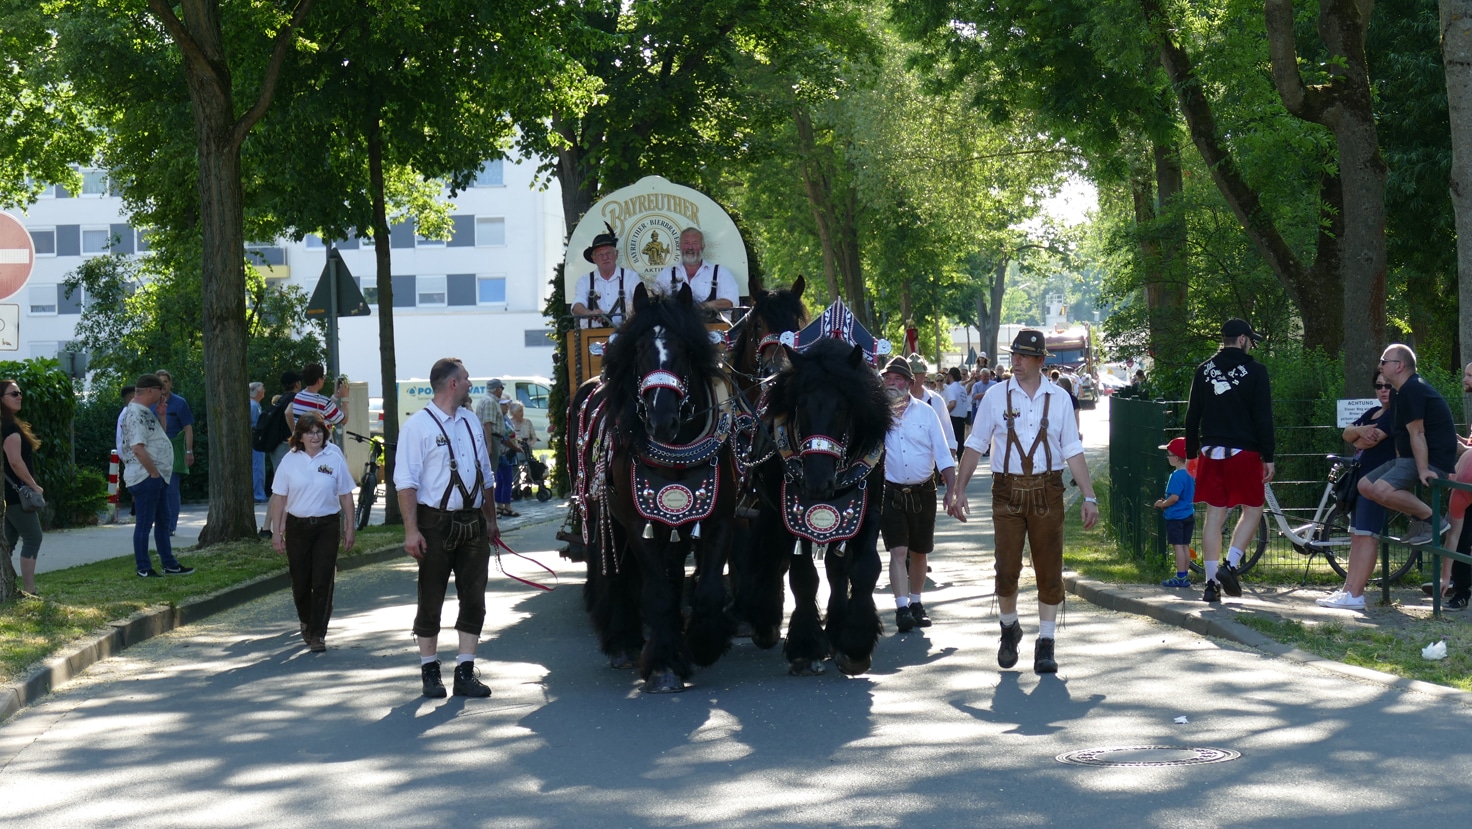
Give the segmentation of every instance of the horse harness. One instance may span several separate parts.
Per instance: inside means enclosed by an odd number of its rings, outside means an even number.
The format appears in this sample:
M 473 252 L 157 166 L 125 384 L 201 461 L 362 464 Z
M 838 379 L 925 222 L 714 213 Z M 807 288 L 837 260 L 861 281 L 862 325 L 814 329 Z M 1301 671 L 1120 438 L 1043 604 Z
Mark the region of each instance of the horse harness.
M 782 458 L 783 473 L 781 514 L 789 532 L 823 546 L 847 540 L 857 535 L 868 507 L 867 477 L 883 458 L 884 447 L 881 441 L 865 456 L 849 460 L 847 439 L 837 439 L 824 435 L 801 436 L 785 418 L 777 418 L 772 425 L 777 454 Z M 803 477 L 802 459 L 810 455 L 828 455 L 840 466 L 834 484 L 834 495 L 826 499 L 809 499 L 802 496 L 799 490 Z

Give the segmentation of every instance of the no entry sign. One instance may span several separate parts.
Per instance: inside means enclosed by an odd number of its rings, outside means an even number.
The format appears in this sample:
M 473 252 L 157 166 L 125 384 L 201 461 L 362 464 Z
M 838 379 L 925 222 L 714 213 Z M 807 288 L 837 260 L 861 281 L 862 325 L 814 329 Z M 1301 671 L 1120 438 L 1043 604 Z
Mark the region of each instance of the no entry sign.
M 25 284 L 32 271 L 35 259 L 33 242 L 27 230 L 19 220 L 7 213 L 0 213 L 0 301 L 18 293 Z

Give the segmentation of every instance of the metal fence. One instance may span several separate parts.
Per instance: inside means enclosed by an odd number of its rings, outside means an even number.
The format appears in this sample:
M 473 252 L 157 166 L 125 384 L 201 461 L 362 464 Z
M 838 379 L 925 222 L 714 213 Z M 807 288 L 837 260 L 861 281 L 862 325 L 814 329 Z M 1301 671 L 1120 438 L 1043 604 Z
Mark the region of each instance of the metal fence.
M 1115 397 L 1110 402 L 1110 473 L 1109 529 L 1116 542 L 1142 560 L 1165 562 L 1170 556 L 1162 514 L 1151 505 L 1163 496 L 1170 469 L 1160 447 L 1174 437 L 1183 435 L 1186 401 L 1145 400 Z M 1335 425 L 1334 401 L 1273 401 L 1277 445 L 1273 489 L 1290 527 L 1310 522 L 1325 489 L 1329 466 L 1325 455 L 1352 451 L 1341 439 L 1342 428 Z M 1301 577 L 1313 582 L 1338 579 L 1322 556 L 1308 557 L 1298 552 L 1277 530 L 1276 521 L 1269 516 L 1268 547 L 1254 569 L 1272 577 Z M 1199 551 L 1205 508 L 1199 503 L 1193 548 Z

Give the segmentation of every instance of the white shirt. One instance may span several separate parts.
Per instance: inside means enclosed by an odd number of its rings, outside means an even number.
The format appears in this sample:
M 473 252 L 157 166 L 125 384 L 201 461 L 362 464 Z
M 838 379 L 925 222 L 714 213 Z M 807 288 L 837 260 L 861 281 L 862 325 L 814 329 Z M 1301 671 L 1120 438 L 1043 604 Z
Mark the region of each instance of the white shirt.
M 121 463 L 125 456 L 124 451 L 123 426 L 125 417 L 127 410 L 127 405 L 119 413 L 116 423 L 115 446 Z
M 1030 397 L 1013 379 L 990 388 L 981 402 L 965 447 L 983 453 L 991 447 L 991 469 L 995 473 L 1023 474 L 1022 458 L 1032 446 L 1038 434 L 1046 397 L 1051 397 L 1046 443 L 1051 451 L 1052 466 L 1046 469 L 1048 452 L 1040 442 L 1033 456 L 1035 475 L 1047 471 L 1061 471 L 1066 465 L 1066 459 L 1084 453 L 1069 394 L 1044 376 L 1035 395 Z M 1018 414 L 1014 421 L 1017 437 L 1022 447 L 1020 452 L 1014 445 L 1009 466 L 1003 469 L 1007 440 L 1007 428 L 1005 414 L 1009 409 L 1008 392 L 1011 392 L 1010 408 Z
M 353 492 L 354 485 L 344 454 L 329 442 L 314 458 L 302 450 L 289 451 L 283 458 L 273 480 L 272 493 L 284 496 L 287 514 L 302 518 L 330 516 L 341 512 L 340 496 Z
M 949 410 L 949 417 L 965 418 L 971 411 L 971 401 L 964 384 L 959 381 L 953 381 L 945 387 L 943 398 L 947 404 L 954 402 L 955 406 Z
M 603 278 L 596 268 L 578 279 L 575 290 L 568 307 L 580 303 L 590 310 L 607 311 L 612 310 L 618 301 L 621 277 L 624 296 L 624 307 L 626 311 L 631 304 L 634 290 L 641 282 L 638 274 L 618 266 L 608 278 Z M 603 322 L 595 320 L 581 320 L 582 327 L 603 327 Z M 611 314 L 610 318 L 612 325 L 616 327 L 621 324 L 624 318 L 622 314 Z M 588 299 L 590 285 L 598 295 L 597 301 L 590 305 Z
M 151 477 L 134 452 L 134 446 L 142 444 L 150 457 L 155 468 L 166 481 L 172 473 L 174 458 L 173 446 L 153 409 L 131 401 L 122 416 L 122 436 L 124 471 L 124 482 L 130 488 Z
M 945 439 L 948 429 L 942 426 L 939 417 L 932 408 L 907 395 L 905 408 L 898 416 L 894 425 L 885 436 L 885 481 L 900 485 L 912 485 L 921 483 L 930 478 L 935 469 L 945 470 L 954 467 L 954 462 Z
M 417 489 L 417 502 L 438 509 L 447 487 L 451 493 L 445 509 L 455 510 L 479 507 L 495 485 L 494 470 L 490 463 L 482 426 L 468 409 L 458 407 L 448 416 L 432 402 L 405 421 L 401 430 L 395 457 L 394 482 L 396 489 Z M 472 502 L 466 504 L 459 488 L 450 484 L 451 447 L 464 487 L 471 492 Z M 483 493 L 474 491 L 477 466 L 481 472 Z
M 942 424 L 949 424 L 950 413 L 942 396 L 927 387 L 923 389 L 926 396 L 925 401 L 936 413 Z M 943 430 L 948 449 L 953 451 L 957 448 L 953 429 L 948 428 Z
M 697 302 L 706 302 L 710 295 L 712 274 L 716 276 L 716 285 L 715 298 L 729 300 L 733 306 L 740 305 L 739 290 L 729 268 L 719 268 L 712 263 L 703 261 L 694 275 L 687 278 L 684 264 L 678 264 L 667 270 L 661 270 L 656 281 L 658 290 L 668 296 L 681 284 L 687 282 L 691 285 L 693 299 Z

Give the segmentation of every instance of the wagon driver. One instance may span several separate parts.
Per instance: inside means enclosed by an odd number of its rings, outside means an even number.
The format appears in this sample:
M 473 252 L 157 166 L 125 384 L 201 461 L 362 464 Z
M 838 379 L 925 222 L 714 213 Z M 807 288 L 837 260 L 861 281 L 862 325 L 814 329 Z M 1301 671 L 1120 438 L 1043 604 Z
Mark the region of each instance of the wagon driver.
M 1084 529 L 1091 529 L 1098 520 L 1098 508 L 1069 394 L 1041 373 L 1047 352 L 1042 331 L 1023 328 L 1012 343 L 1012 377 L 990 388 L 980 403 L 961 461 L 955 496 L 948 511 L 963 522 L 969 508 L 965 489 L 984 451 L 990 451 L 992 478 L 992 509 L 995 538 L 996 595 L 1001 609 L 1001 642 L 997 660 L 1002 669 L 1015 666 L 1023 633 L 1016 606 L 1024 539 L 1029 545 L 1038 586 L 1039 632 L 1034 651 L 1034 671 L 1039 674 L 1058 672 L 1055 651 L 1056 619 L 1064 598 L 1062 567 L 1064 511 L 1062 469 L 1066 464 L 1084 497 L 1081 512 Z
M 680 263 L 658 274 L 658 288 L 667 295 L 671 295 L 683 284 L 689 284 L 694 297 L 710 312 L 724 312 L 739 303 L 739 289 L 730 270 L 704 260 L 705 242 L 703 232 L 694 227 L 688 227 L 681 231 L 679 239 Z
M 570 312 L 580 319 L 581 327 L 586 328 L 620 325 L 624 318 L 626 297 L 631 295 L 640 278 L 637 274 L 618 265 L 618 240 L 610 225 L 605 224 L 607 231 L 597 235 L 583 254 L 586 260 L 595 264 L 596 268 L 578 279 Z

